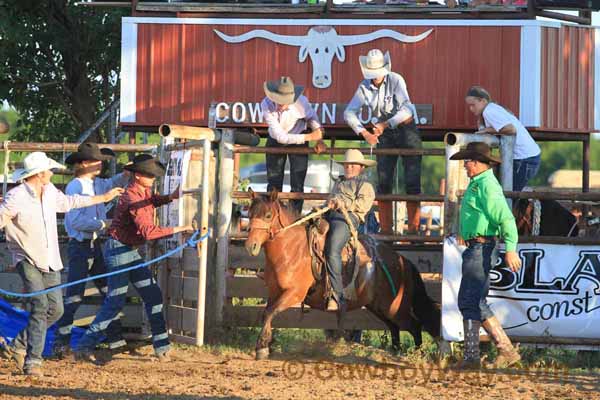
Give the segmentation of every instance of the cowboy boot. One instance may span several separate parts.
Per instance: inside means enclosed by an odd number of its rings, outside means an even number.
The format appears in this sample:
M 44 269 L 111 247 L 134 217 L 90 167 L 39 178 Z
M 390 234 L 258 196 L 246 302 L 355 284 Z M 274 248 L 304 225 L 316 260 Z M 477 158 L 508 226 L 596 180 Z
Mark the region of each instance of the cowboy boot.
M 485 320 L 482 324 L 482 326 L 488 334 L 493 340 L 499 352 L 495 363 L 498 368 L 507 368 L 519 362 L 521 358 L 517 350 L 513 346 L 498 320 L 494 315 L 492 317 Z
M 418 234 L 420 227 L 420 202 L 416 201 L 408 201 L 406 204 L 407 209 L 408 223 L 408 233 Z
M 479 369 L 481 365 L 480 360 L 479 337 L 479 332 L 481 325 L 481 321 L 471 320 L 463 320 L 464 334 L 464 355 L 463 360 L 459 361 L 455 366 L 455 368 L 464 370 L 471 369 Z
M 380 230 L 382 234 L 386 234 L 390 235 L 393 234 L 393 211 L 392 202 L 388 201 L 379 201 L 379 214 Z

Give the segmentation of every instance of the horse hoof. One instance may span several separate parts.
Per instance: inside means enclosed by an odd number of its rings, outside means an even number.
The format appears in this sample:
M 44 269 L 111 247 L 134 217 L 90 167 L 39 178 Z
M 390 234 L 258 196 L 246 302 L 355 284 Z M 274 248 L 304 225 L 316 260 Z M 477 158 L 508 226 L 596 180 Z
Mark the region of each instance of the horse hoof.
M 255 359 L 258 360 L 264 360 L 269 358 L 269 348 L 263 348 L 261 349 L 257 349 L 256 351 L 256 355 Z

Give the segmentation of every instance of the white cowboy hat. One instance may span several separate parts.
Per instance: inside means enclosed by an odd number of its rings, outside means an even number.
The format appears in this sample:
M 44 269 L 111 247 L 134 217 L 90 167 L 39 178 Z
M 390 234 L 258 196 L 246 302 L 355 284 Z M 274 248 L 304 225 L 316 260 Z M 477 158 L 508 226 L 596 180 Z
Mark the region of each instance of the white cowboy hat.
M 264 89 L 266 96 L 274 102 L 281 105 L 287 105 L 295 103 L 303 92 L 304 88 L 303 86 L 295 85 L 290 77 L 284 76 L 277 81 L 268 81 L 264 82 Z
M 350 149 L 345 152 L 344 161 L 335 161 L 339 164 L 358 164 L 366 167 L 370 167 L 376 165 L 376 160 L 365 159 L 363 155 L 359 150 L 354 149 Z
M 374 79 L 382 77 L 390 73 L 391 71 L 391 58 L 388 50 L 384 55 L 379 49 L 371 49 L 366 56 L 359 56 L 359 61 L 362 72 L 365 79 Z
M 13 179 L 16 183 L 36 174 L 47 170 L 58 169 L 66 169 L 65 166 L 47 157 L 47 155 L 43 152 L 33 152 L 26 156 L 23 161 L 23 168 L 15 170 L 13 173 Z

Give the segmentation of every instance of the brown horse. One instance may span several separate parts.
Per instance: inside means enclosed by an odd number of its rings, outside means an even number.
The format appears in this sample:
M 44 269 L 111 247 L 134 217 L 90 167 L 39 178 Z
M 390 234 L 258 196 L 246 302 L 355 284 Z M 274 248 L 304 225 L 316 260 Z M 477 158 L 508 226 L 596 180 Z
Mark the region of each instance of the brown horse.
M 272 340 L 272 320 L 278 314 L 292 306 L 301 302 L 315 309 L 325 310 L 326 306 L 324 284 L 315 280 L 312 272 L 307 230 L 305 226 L 296 226 L 281 232 L 284 227 L 293 223 L 296 216 L 277 200 L 277 192 L 273 192 L 268 196 L 258 196 L 252 192 L 253 199 L 250 209 L 250 232 L 244 246 L 252 256 L 257 256 L 264 246 L 266 260 L 264 279 L 269 292 L 268 300 L 263 316 L 263 327 L 256 343 L 256 359 L 263 359 L 269 357 L 269 346 Z M 392 346 L 399 349 L 399 330 L 408 330 L 414 338 L 417 347 L 422 343 L 421 332 L 422 327 L 434 337 L 440 337 L 440 308 L 428 296 L 419 273 L 414 265 L 384 244 L 377 244 L 377 252 L 380 257 L 379 262 L 361 262 L 355 283 L 356 295 L 354 301 L 348 301 L 347 307 L 348 311 L 365 307 L 384 322 L 392 333 Z M 395 296 L 381 264 L 386 265 L 397 292 Z M 341 329 L 340 319 L 337 326 Z
M 541 200 L 539 213 L 539 236 L 554 236 L 577 237 L 579 233 L 579 228 L 577 225 L 577 218 L 557 201 L 553 200 Z M 535 221 L 535 202 L 527 199 L 515 199 L 513 203 L 513 214 L 515 218 L 519 235 L 532 235 Z

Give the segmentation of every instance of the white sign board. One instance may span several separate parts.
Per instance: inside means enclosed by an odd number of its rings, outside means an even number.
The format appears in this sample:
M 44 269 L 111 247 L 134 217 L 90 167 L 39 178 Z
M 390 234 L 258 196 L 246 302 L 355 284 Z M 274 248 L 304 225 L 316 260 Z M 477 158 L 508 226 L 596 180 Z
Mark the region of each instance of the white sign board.
M 180 191 L 184 189 L 183 186 L 186 182 L 187 172 L 191 155 L 191 150 L 186 150 L 182 151 L 174 151 L 170 153 L 170 158 L 167 165 L 167 170 L 164 181 L 163 193 L 168 194 L 172 192 L 179 186 Z M 173 227 L 181 225 L 184 219 L 183 195 L 179 198 L 164 206 L 163 214 L 162 226 L 168 226 Z M 165 239 L 165 251 L 169 251 L 183 244 L 183 240 L 181 234 L 176 234 L 171 237 Z M 183 253 L 180 251 L 170 256 L 176 258 L 181 258 Z
M 523 264 L 521 270 L 515 273 L 509 270 L 504 264 L 504 246 L 500 245 L 490 277 L 490 289 L 487 299 L 491 308 L 508 334 L 516 336 L 582 338 L 600 339 L 600 333 L 600 245 L 588 246 L 535 244 L 520 244 L 517 249 Z M 447 238 L 444 244 L 443 278 L 442 287 L 442 334 L 445 340 L 456 341 L 463 340 L 462 317 L 458 308 L 457 301 L 461 278 L 462 252 L 466 247 L 456 245 L 455 238 Z

